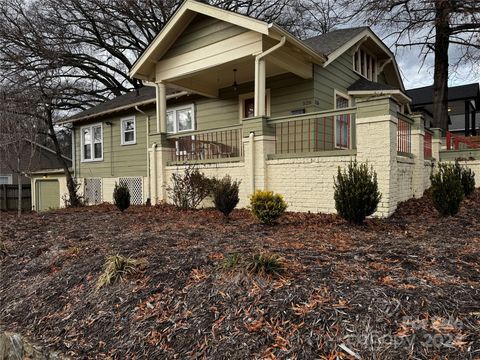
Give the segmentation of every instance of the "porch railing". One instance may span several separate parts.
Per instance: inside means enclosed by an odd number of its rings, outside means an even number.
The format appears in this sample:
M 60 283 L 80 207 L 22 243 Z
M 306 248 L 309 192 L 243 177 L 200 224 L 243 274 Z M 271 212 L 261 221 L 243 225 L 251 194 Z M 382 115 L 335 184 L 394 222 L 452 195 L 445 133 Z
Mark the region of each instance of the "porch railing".
M 187 132 L 180 134 L 168 135 L 166 138 L 172 142 L 171 161 L 178 162 L 198 161 L 220 159 L 235 158 L 239 158 L 243 157 L 242 131 L 242 125 L 220 128 L 212 130 Z
M 397 140 L 397 151 L 400 153 L 406 153 L 411 154 L 411 139 L 412 127 L 413 121 L 406 116 L 402 114 L 398 114 Z
M 432 142 L 433 134 L 429 130 L 425 129 L 424 140 L 424 157 L 425 159 L 429 159 L 432 158 Z
M 339 110 L 320 112 L 298 115 L 274 118 L 268 121 L 269 125 L 274 127 L 275 141 L 275 154 L 292 154 L 311 153 L 339 149 L 350 149 L 354 148 L 354 138 L 352 135 L 352 128 L 354 128 L 355 114 L 356 108 L 349 108 Z
M 449 150 L 455 150 L 472 149 L 476 149 L 480 148 L 480 144 L 477 143 L 472 141 L 468 138 L 464 136 L 455 135 L 448 131 L 446 133 L 446 149 Z

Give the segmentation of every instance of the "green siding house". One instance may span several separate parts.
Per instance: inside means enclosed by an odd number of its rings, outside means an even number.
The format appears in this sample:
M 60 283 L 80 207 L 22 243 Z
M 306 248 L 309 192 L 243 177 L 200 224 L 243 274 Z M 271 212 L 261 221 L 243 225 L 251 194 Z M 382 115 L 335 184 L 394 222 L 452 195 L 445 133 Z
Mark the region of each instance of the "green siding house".
M 283 193 L 293 210 L 333 211 L 333 175 L 338 167 L 354 157 L 376 162 L 366 154 L 383 154 L 379 167 L 397 160 L 397 156 L 403 155 L 407 164 L 413 158 L 411 133 L 416 120 L 409 115 L 409 104 L 394 56 L 385 44 L 367 27 L 342 29 L 302 41 L 278 26 L 190 0 L 186 0 L 130 70 L 130 76 L 143 82 L 143 87 L 64 120 L 74 126 L 74 172 L 89 203 L 111 202 L 114 183 L 123 183 L 129 186 L 134 204 L 168 202 L 167 191 L 171 174 L 182 170 L 189 164 L 196 164 L 209 176 L 231 175 L 242 180 L 240 205 L 245 205 L 248 195 L 257 189 L 272 189 Z M 398 192 L 389 179 L 398 178 L 398 171 L 385 166 L 386 192 Z M 380 215 L 389 215 L 396 204 L 392 196 L 386 196 Z M 409 198 L 424 185 L 411 185 L 408 194 L 397 197 Z M 375 142 L 382 148 L 380 152 L 364 147 Z

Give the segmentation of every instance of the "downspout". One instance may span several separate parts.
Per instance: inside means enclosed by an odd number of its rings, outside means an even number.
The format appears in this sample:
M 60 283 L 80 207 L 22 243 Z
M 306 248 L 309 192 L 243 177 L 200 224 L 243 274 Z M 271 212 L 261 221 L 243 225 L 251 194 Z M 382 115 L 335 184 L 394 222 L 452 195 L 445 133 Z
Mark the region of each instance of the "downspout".
M 140 106 L 135 106 L 135 110 L 142 114 L 146 116 L 146 157 L 147 171 L 147 175 L 149 182 L 147 197 L 151 202 L 151 182 L 150 165 L 150 161 L 149 148 L 150 148 L 149 144 L 150 124 L 150 115 L 147 114 L 138 107 Z
M 251 183 L 252 193 L 256 192 L 255 191 L 255 160 L 254 137 L 254 133 L 252 130 L 249 135 L 250 158 L 251 176 Z
M 153 156 L 152 163 L 153 161 L 152 168 L 152 173 L 151 178 L 153 178 L 153 191 L 154 197 L 153 202 L 156 206 L 158 199 L 158 194 L 157 167 L 157 151 L 156 153 L 157 144 L 155 143 L 154 142 L 151 148 L 152 150 L 152 158 Z
M 259 94 L 256 97 L 255 108 L 256 116 L 266 116 L 265 96 L 266 80 L 265 67 L 265 63 L 260 63 L 261 60 L 270 54 L 274 52 L 282 47 L 286 44 L 286 37 L 283 35 L 279 43 L 267 50 L 255 56 L 255 94 Z M 260 107 L 260 102 L 264 103 L 262 107 Z

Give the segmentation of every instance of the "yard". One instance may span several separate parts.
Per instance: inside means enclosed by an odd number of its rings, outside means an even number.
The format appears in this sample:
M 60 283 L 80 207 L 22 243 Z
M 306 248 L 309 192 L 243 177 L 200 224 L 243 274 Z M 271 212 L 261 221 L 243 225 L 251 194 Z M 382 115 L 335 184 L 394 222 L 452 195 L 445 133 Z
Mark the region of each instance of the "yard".
M 244 210 L 235 211 L 229 224 L 214 210 L 178 211 L 171 207 L 132 207 L 122 214 L 109 205 L 25 215 L 18 219 L 12 214 L 0 213 L 0 328 L 19 332 L 47 348 L 58 350 L 74 359 L 150 359 L 173 358 L 245 359 L 252 358 L 275 359 L 404 359 L 480 359 L 480 194 L 478 190 L 471 199 L 466 200 L 459 214 L 451 218 L 440 218 L 426 199 L 405 202 L 393 217 L 387 220 L 369 219 L 365 226 L 351 226 L 335 216 L 289 213 L 275 227 L 260 225 Z M 219 265 L 231 254 L 250 254 L 259 252 L 280 254 L 286 271 L 277 276 L 253 275 L 240 268 L 221 269 Z M 120 282 L 95 290 L 107 256 L 121 254 L 143 261 L 139 271 Z

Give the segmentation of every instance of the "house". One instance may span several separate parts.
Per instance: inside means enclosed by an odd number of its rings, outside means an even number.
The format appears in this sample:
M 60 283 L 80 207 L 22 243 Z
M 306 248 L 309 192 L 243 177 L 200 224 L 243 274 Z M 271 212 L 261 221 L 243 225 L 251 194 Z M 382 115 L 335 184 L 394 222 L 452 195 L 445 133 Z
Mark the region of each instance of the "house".
M 19 183 L 26 184 L 30 184 L 30 179 L 27 175 L 42 169 L 48 170 L 57 169 L 60 167 L 55 151 L 45 146 L 35 142 L 24 140 L 22 144 L 22 148 L 17 150 L 12 148 L 19 145 L 17 143 L 0 147 L 0 184 L 15 185 Z M 24 174 L 18 174 L 19 169 Z M 72 159 L 65 157 L 68 162 Z M 20 159 L 18 159 L 17 153 L 20 154 Z
M 186 0 L 132 67 L 129 75 L 144 82 L 145 87 L 114 99 L 63 121 L 73 125 L 75 154 L 73 165 L 75 177 L 80 181 L 87 202 L 92 204 L 111 200 L 115 183 L 124 183 L 130 188 L 133 204 L 167 201 L 171 175 L 193 164 L 208 176 L 223 176 L 227 174 L 241 181 L 239 206 L 246 206 L 249 194 L 258 189 L 269 189 L 283 194 L 291 209 L 297 211 L 334 212 L 333 179 L 339 167 L 346 166 L 353 158 L 370 163 L 377 173 L 382 199 L 376 215 L 390 216 L 399 202 L 422 194 L 428 186 L 432 166 L 439 156 L 440 140 L 425 125 L 423 116 L 411 113 L 411 99 L 407 96 L 394 55 L 369 27 L 342 29 L 302 41 L 278 26 L 217 8 L 197 1 Z
M 448 100 L 449 122 L 448 130 L 452 133 L 467 136 L 474 136 L 478 133 L 480 125 L 480 89 L 478 83 L 465 84 L 467 85 L 453 86 L 448 88 Z M 432 116 L 433 96 L 433 85 L 407 90 L 407 94 L 412 100 L 412 110 L 417 111 L 423 111 L 430 120 Z

